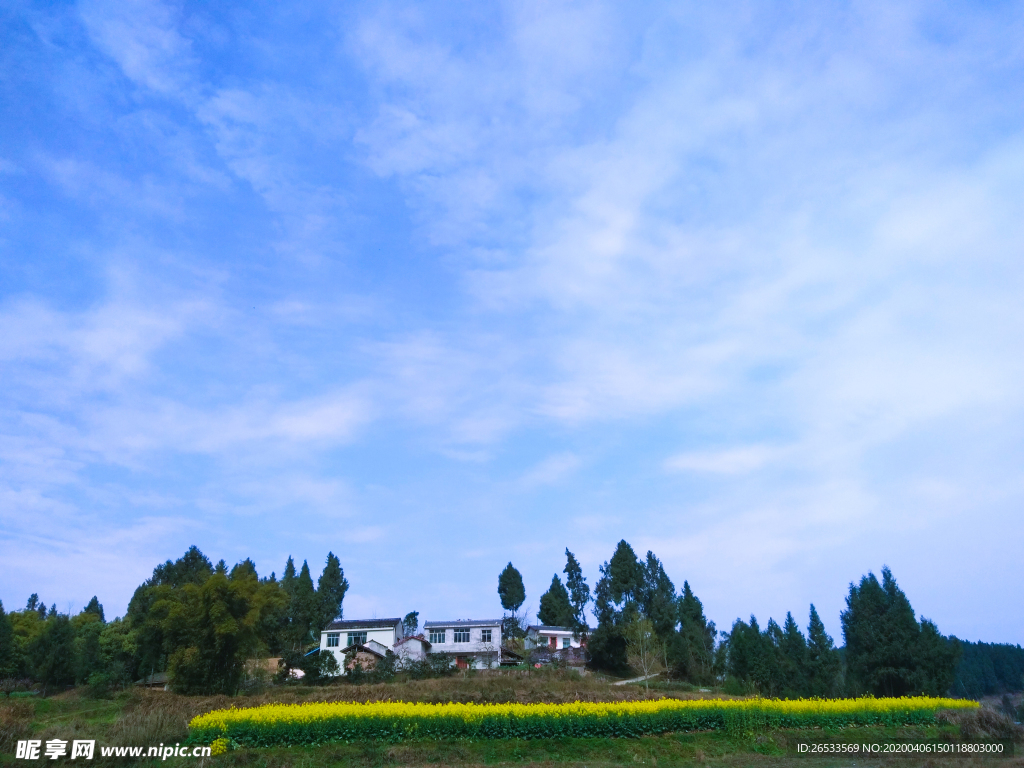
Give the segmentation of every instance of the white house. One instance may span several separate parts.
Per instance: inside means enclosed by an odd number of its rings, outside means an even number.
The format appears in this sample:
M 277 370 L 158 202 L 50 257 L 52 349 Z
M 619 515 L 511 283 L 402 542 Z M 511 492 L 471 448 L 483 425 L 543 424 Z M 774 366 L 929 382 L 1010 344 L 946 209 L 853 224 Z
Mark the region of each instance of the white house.
M 402 663 L 413 661 L 421 661 L 426 658 L 427 653 L 431 652 L 432 646 L 430 642 L 422 635 L 418 635 L 408 636 L 398 640 L 395 645 L 393 651 Z
M 484 620 L 428 621 L 423 624 L 432 653 L 445 653 L 454 657 L 457 666 L 464 669 L 470 667 L 495 668 L 500 666 L 502 637 L 500 619 Z
M 526 647 L 531 648 L 545 647 L 551 650 L 559 650 L 567 648 L 578 648 L 585 644 L 582 637 L 574 637 L 574 629 L 567 627 L 536 625 L 532 625 L 527 628 Z
M 345 669 L 344 651 L 348 646 L 361 645 L 382 652 L 393 649 L 396 643 L 403 638 L 402 620 L 398 618 L 389 618 L 385 619 L 349 620 L 332 622 L 326 629 L 321 632 L 320 645 L 320 652 L 328 651 L 334 654 L 341 669 Z

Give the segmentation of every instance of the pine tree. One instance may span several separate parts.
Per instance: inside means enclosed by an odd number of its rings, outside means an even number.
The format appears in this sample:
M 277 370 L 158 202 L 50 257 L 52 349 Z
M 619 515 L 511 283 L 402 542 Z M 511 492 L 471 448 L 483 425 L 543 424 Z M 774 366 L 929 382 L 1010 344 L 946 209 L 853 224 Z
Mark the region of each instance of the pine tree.
M 519 609 L 525 601 L 525 588 L 520 572 L 509 562 L 499 575 L 497 590 L 504 610 L 511 614 L 503 618 L 502 635 L 511 638 L 521 638 L 524 634 L 524 621 L 518 614 Z
M 695 683 L 711 683 L 715 675 L 713 670 L 716 632 L 715 624 L 706 619 L 701 602 L 692 591 L 688 582 L 684 581 L 683 591 L 677 601 L 677 610 L 679 625 L 679 641 L 672 662 L 677 674 Z
M 312 642 L 311 630 L 316 620 L 317 605 L 315 590 L 307 562 L 304 560 L 301 570 L 295 581 L 293 596 L 289 608 L 289 630 L 290 638 L 293 648 L 303 649 Z
M 834 646 L 833 640 L 827 633 L 814 605 L 811 603 L 808 630 L 808 651 L 806 673 L 808 695 L 825 698 L 837 696 L 841 693 L 841 661 L 838 650 Z
M 591 636 L 589 646 L 593 664 L 599 668 L 612 669 L 624 669 L 627 665 L 625 641 L 622 628 L 640 614 L 640 602 L 645 590 L 644 568 L 637 558 L 634 549 L 623 539 L 618 544 L 612 558 L 600 567 L 601 576 L 595 587 L 595 611 L 598 621 L 598 626 Z
M 585 615 L 585 609 L 590 600 L 590 589 L 582 573 L 581 567 L 574 555 L 566 548 L 565 552 L 567 560 L 566 566 L 563 572 L 567 575 L 565 585 L 567 589 L 573 614 L 572 626 L 577 633 L 582 633 L 586 630 L 588 625 Z
M 929 620 L 922 618 L 916 656 L 917 670 L 913 692 L 934 696 L 942 696 L 947 694 L 953 685 L 956 671 L 962 656 L 961 644 L 956 638 L 946 638 L 940 634 L 935 624 Z
M 549 626 L 555 626 L 572 627 L 574 620 L 573 608 L 570 602 L 569 594 L 556 573 L 553 577 L 549 590 L 541 596 L 537 618 L 543 624 Z
M 652 551 L 648 551 L 645 562 L 642 567 L 643 586 L 640 597 L 640 612 L 651 620 L 658 639 L 663 642 L 670 638 L 675 632 L 678 620 L 676 597 L 674 585 L 666 573 L 662 564 Z
M 329 624 L 343 615 L 343 600 L 349 586 L 339 560 L 333 553 L 329 552 L 324 570 L 319 578 L 316 598 L 318 610 L 315 615 L 315 622 L 312 630 L 315 636 L 319 637 L 320 632 Z
M 104 613 L 102 605 L 98 601 L 98 597 L 94 595 L 85 608 L 83 613 L 98 615 L 101 622 L 105 621 Z
M 848 681 L 853 687 L 851 693 L 867 692 L 886 697 L 900 696 L 913 692 L 917 676 L 915 655 L 918 648 L 920 629 L 911 606 L 904 593 L 899 588 L 889 569 L 885 566 L 881 585 L 872 572 L 862 578 L 859 586 L 850 585 L 846 611 L 842 612 L 841 617 L 845 640 Z
M 782 694 L 789 698 L 796 698 L 805 695 L 808 684 L 806 676 L 808 664 L 808 648 L 806 639 L 800 630 L 792 616 L 791 612 L 787 612 L 786 619 L 783 627 L 781 643 L 782 683 Z

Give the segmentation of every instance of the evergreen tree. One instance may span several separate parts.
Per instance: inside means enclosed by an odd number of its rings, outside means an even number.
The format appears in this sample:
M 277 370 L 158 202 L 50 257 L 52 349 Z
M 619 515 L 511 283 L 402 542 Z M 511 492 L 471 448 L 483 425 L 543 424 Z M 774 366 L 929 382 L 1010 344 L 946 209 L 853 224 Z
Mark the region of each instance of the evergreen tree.
M 311 643 L 313 639 L 311 632 L 317 620 L 317 603 L 315 590 L 307 562 L 304 560 L 301 570 L 295 581 L 292 599 L 289 608 L 289 639 L 293 648 L 302 649 Z
M 294 588 L 296 576 L 296 571 L 293 558 L 289 555 L 286 564 L 281 583 L 282 588 L 290 600 L 294 595 Z
M 808 647 L 806 671 L 806 691 L 809 696 L 826 698 L 840 695 L 841 686 L 841 661 L 838 650 L 834 646 L 833 640 L 827 633 L 814 605 L 811 603 L 808 630 Z
M 247 558 L 233 566 L 228 577 L 233 580 L 243 578 L 251 578 L 258 579 L 258 573 L 254 562 L 251 559 Z
M 574 614 L 568 593 L 557 573 L 553 578 L 549 589 L 540 598 L 539 609 L 537 617 L 542 624 L 549 626 L 555 626 L 572 627 L 574 622 Z
M 403 620 L 403 636 L 410 637 L 415 635 L 418 633 L 419 623 L 418 618 L 420 613 L 416 611 L 412 611 L 407 613 Z
M 219 560 L 214 569 L 214 573 L 218 575 L 227 575 L 227 567 L 225 562 L 222 558 L 221 560 Z
M 526 600 L 525 587 L 520 572 L 509 562 L 499 575 L 498 586 L 498 592 L 502 606 L 505 610 L 515 614 Z
M 18 664 L 13 627 L 3 607 L 2 601 L 0 601 L 0 679 L 7 678 L 12 678 L 16 676 Z
M 316 596 L 317 609 L 314 623 L 311 628 L 315 637 L 319 638 L 320 632 L 331 622 L 343 615 L 343 600 L 349 586 L 339 560 L 333 553 L 329 552 L 324 570 L 319 578 Z
M 684 581 L 683 591 L 677 600 L 677 610 L 679 626 L 679 639 L 673 656 L 670 660 L 677 674 L 695 683 L 706 684 L 712 682 L 714 677 L 714 660 L 716 629 L 715 624 L 706 619 L 701 602 L 692 591 L 688 582 Z
M 70 685 L 75 682 L 74 655 L 74 632 L 68 617 L 64 615 L 55 613 L 53 617 L 47 619 L 42 632 L 33 642 L 28 651 L 32 665 L 33 676 L 48 687 Z
M 30 611 L 37 611 L 40 605 L 39 597 L 37 593 L 32 593 L 27 601 L 25 610 Z
M 589 648 L 593 664 L 599 668 L 612 669 L 625 669 L 627 665 L 625 640 L 623 634 L 623 627 L 640 615 L 640 602 L 645 590 L 645 572 L 633 549 L 626 541 L 622 540 L 618 544 L 612 558 L 600 567 L 601 576 L 595 587 L 595 611 L 598 621 L 598 626 L 590 638 Z
M 678 621 L 678 609 L 674 585 L 666 573 L 662 564 L 652 551 L 648 551 L 645 562 L 641 569 L 643 584 L 640 596 L 640 612 L 651 620 L 656 635 L 659 641 L 664 642 L 674 635 Z
M 566 548 L 565 552 L 567 561 L 564 571 L 566 578 L 565 584 L 568 593 L 573 615 L 573 621 L 571 625 L 577 633 L 583 633 L 588 627 L 585 614 L 585 609 L 590 600 L 590 589 L 583 575 L 581 567 L 574 555 Z
M 876 695 L 897 696 L 920 692 L 922 687 L 933 690 L 952 683 L 959 654 L 959 646 L 942 637 L 931 622 L 918 624 L 909 601 L 897 584 L 890 570 L 885 567 L 881 585 L 873 574 L 863 577 L 859 586 L 850 585 L 846 611 L 841 614 L 846 646 L 847 684 L 851 693 L 870 692 Z
M 920 632 L 916 656 L 917 672 L 914 681 L 914 692 L 934 696 L 943 696 L 953 687 L 955 676 L 962 654 L 960 643 L 956 638 L 947 638 L 941 635 L 933 621 L 922 618 L 920 624 Z
M 806 639 L 793 618 L 791 612 L 787 612 L 780 642 L 781 658 L 781 681 L 782 695 L 787 698 L 798 698 L 805 694 L 808 684 L 807 678 L 808 660 L 808 648 Z
M 104 613 L 102 605 L 98 601 L 98 597 L 94 595 L 83 611 L 85 613 L 97 615 L 102 623 L 105 621 Z

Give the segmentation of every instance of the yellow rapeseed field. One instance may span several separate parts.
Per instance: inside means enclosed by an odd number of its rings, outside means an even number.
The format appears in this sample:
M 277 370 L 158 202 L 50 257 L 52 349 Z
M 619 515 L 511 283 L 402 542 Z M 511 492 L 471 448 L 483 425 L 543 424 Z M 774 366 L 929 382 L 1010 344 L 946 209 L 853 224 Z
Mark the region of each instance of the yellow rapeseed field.
M 414 703 L 406 702 L 271 704 L 253 708 L 217 710 L 194 718 L 189 727 L 194 739 L 206 740 L 226 736 L 251 745 L 309 744 L 366 739 L 393 741 L 421 738 L 535 738 L 565 736 L 633 736 L 674 731 L 764 727 L 802 727 L 921 724 L 933 722 L 936 710 L 977 707 L 974 701 L 929 697 L 777 700 L 760 698 L 733 700 L 686 700 L 668 699 L 607 703 L 582 702 L 555 704 L 528 704 Z

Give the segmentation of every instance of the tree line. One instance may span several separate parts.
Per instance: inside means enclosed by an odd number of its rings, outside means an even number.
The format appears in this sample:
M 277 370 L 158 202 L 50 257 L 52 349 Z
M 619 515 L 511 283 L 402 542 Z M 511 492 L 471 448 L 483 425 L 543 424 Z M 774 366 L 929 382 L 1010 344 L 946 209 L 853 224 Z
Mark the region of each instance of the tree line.
M 809 608 L 806 635 L 789 612 L 781 626 L 771 618 L 762 630 L 755 616 L 734 622 L 729 632 L 718 632 L 686 580 L 678 591 L 657 556 L 650 550 L 642 560 L 625 540 L 619 542 L 609 560 L 602 564 L 592 597 L 573 554 L 566 549 L 565 585 L 556 573 L 541 599 L 537 619 L 544 624 L 571 627 L 578 634 L 586 634 L 591 666 L 610 671 L 663 671 L 674 678 L 700 685 L 722 684 L 727 692 L 786 697 L 861 695 L 896 696 L 925 693 L 932 695 L 968 695 L 1024 689 L 1024 652 L 1017 646 L 962 644 L 956 637 L 944 637 L 930 619 L 919 618 L 888 568 L 883 568 L 881 582 L 872 572 L 851 585 L 841 617 L 844 646 L 838 649 L 812 603 Z M 521 577 L 510 562 L 498 578 L 503 607 L 516 617 L 525 597 Z M 585 626 L 584 609 L 592 601 L 596 627 Z
M 259 577 L 254 563 L 248 558 L 228 569 L 223 559 L 215 565 L 193 545 L 181 558 L 158 565 L 150 578 L 136 589 L 125 615 L 108 622 L 97 596 L 75 617 L 56 612 L 56 604 L 47 609 L 36 593 L 30 597 L 24 610 L 5 613 L 0 603 L 0 678 L 9 682 L 28 677 L 50 688 L 76 684 L 100 690 L 126 686 L 138 679 L 165 672 L 174 690 L 184 693 L 237 693 L 247 660 L 264 656 L 281 656 L 287 666 L 299 666 L 306 650 L 319 643 L 320 630 L 340 615 L 348 584 L 338 558 L 331 552 L 315 585 L 306 561 L 297 573 L 293 559 L 289 556 L 282 576 Z

